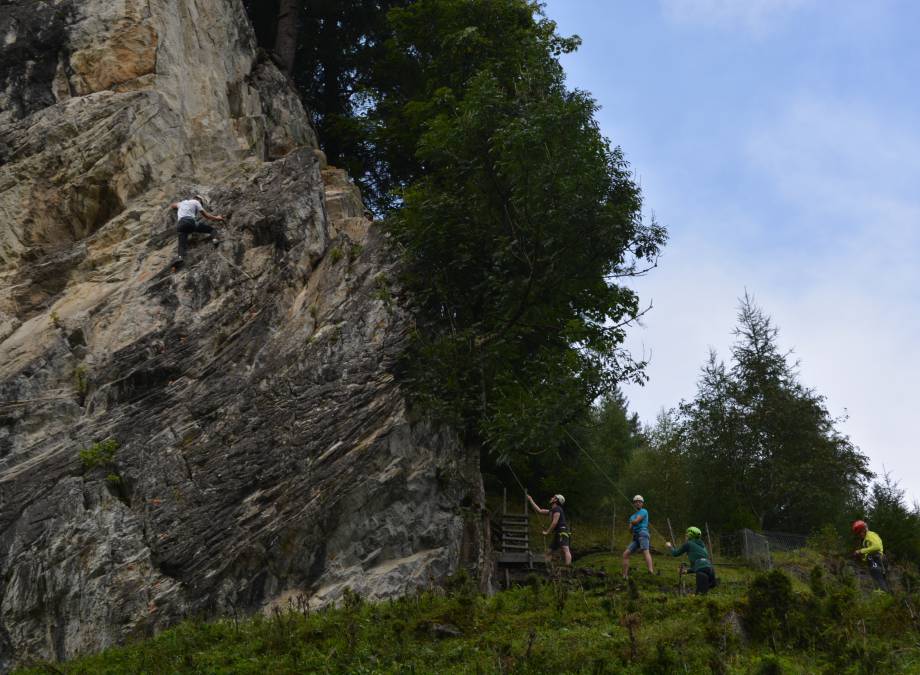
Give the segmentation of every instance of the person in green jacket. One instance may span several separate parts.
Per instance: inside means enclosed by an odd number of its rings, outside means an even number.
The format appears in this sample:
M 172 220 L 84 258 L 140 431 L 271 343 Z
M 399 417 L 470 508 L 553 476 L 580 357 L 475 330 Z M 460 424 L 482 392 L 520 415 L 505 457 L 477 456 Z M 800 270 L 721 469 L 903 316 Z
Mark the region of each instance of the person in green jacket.
M 861 557 L 868 567 L 870 575 L 876 584 L 878 589 L 886 592 L 890 592 L 886 577 L 886 571 L 884 563 L 884 547 L 880 536 L 876 533 L 869 530 L 867 524 L 861 520 L 856 520 L 852 526 L 853 532 L 862 539 L 862 547 L 854 551 L 854 556 Z
M 698 527 L 692 526 L 686 530 L 687 540 L 681 547 L 675 549 L 670 542 L 666 542 L 666 546 L 674 557 L 687 553 L 690 563 L 690 572 L 696 574 L 696 594 L 705 594 L 712 588 L 716 586 L 717 582 L 713 565 L 706 547 L 701 538 L 702 532 Z

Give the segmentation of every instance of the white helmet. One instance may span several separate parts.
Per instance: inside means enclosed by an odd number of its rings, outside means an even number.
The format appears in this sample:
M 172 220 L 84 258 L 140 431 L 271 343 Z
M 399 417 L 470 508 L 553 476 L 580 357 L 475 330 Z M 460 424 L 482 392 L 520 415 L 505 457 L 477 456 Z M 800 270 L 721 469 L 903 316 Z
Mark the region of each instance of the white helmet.
M 564 496 L 560 494 L 556 494 L 553 498 L 561 505 L 564 505 L 565 501 L 565 500 Z
M 632 500 L 633 502 L 638 501 L 645 503 L 644 502 L 644 500 L 642 496 L 638 494 L 634 496 Z

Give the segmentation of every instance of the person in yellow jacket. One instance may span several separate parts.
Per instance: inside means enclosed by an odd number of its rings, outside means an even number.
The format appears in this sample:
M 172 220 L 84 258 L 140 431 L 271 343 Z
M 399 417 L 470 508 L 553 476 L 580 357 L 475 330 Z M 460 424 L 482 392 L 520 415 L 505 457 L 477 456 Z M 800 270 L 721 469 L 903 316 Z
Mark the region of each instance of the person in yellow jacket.
M 862 539 L 862 547 L 854 551 L 854 556 L 861 557 L 868 567 L 870 575 L 876 584 L 877 588 L 886 592 L 890 592 L 886 577 L 886 572 L 884 562 L 884 549 L 881 537 L 876 533 L 869 530 L 867 524 L 861 520 L 856 520 L 852 526 L 852 531 Z

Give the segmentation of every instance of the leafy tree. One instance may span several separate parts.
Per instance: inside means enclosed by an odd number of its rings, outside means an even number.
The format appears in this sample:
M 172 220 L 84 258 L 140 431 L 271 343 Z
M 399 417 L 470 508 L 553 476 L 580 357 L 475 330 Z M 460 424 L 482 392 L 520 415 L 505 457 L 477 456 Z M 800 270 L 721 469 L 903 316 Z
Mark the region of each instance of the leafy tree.
M 593 400 L 610 393 L 621 379 L 641 379 L 641 368 L 621 348 L 625 326 L 640 314 L 636 293 L 616 283 L 619 277 L 638 273 L 637 259 L 654 258 L 666 235 L 661 227 L 641 223 L 641 197 L 619 149 L 612 149 L 599 132 L 594 117 L 597 105 L 583 92 L 567 90 L 558 56 L 575 48 L 578 40 L 558 37 L 552 22 L 534 13 L 537 7 L 524 1 L 422 0 L 390 13 L 393 30 L 388 67 L 408 78 L 408 84 L 391 92 L 377 110 L 383 120 L 380 146 L 388 148 L 393 185 L 403 185 L 400 208 L 390 217 L 390 231 L 405 253 L 405 282 L 418 310 L 416 341 L 406 374 L 420 401 L 464 430 L 467 436 L 502 457 L 531 448 L 565 448 L 567 425 L 583 420 Z
M 275 56 L 279 66 L 292 78 L 310 114 L 323 148 L 330 163 L 345 169 L 365 188 L 365 200 L 376 205 L 383 196 L 375 191 L 376 182 L 373 178 L 375 166 L 386 163 L 373 146 L 370 129 L 365 113 L 375 105 L 384 94 L 385 85 L 375 82 L 375 62 L 384 57 L 384 44 L 390 33 L 387 13 L 389 9 L 407 4 L 406 0 L 243 0 L 260 45 Z
M 841 521 L 871 476 L 866 459 L 835 426 L 822 397 L 800 383 L 789 353 L 780 352 L 777 342 L 778 331 L 769 318 L 746 293 L 740 304 L 732 364 L 729 369 L 712 354 L 704 367 L 696 399 L 680 406 L 684 428 L 683 443 L 693 476 L 694 510 L 698 517 L 726 528 L 745 526 L 805 533 L 824 523 Z

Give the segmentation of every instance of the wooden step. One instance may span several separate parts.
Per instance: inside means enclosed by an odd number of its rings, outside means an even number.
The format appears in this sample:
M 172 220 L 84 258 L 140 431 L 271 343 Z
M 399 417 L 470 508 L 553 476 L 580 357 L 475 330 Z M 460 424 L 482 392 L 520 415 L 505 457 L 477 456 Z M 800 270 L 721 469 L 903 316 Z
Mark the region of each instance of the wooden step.
M 502 552 L 529 552 L 530 550 L 527 545 L 506 545 L 502 547 Z

